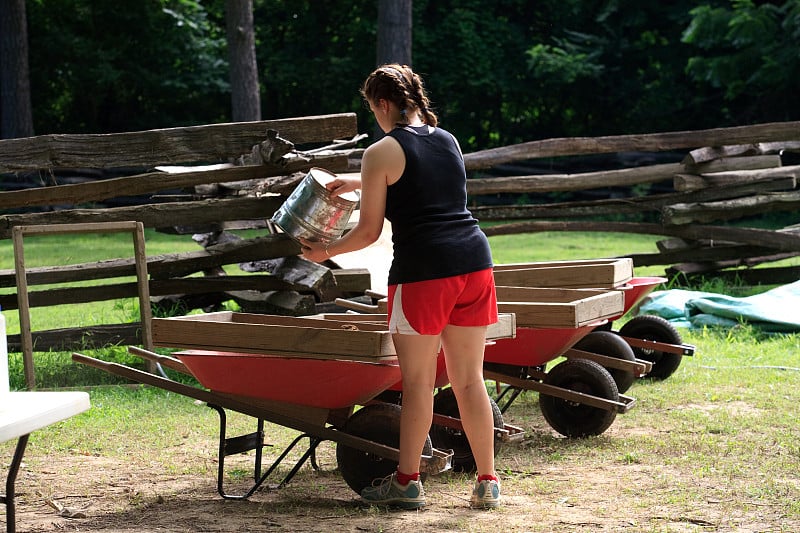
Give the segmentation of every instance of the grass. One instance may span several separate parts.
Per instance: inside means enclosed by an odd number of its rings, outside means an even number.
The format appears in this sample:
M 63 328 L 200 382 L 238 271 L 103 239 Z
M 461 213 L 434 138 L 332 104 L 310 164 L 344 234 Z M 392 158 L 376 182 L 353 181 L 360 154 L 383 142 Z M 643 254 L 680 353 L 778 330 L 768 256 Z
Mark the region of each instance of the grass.
M 766 530 L 790 531 L 781 524 L 800 524 L 800 441 L 797 426 L 797 406 L 800 387 L 800 334 L 767 336 L 745 325 L 726 330 L 681 331 L 684 342 L 697 345 L 695 356 L 685 357 L 676 373 L 664 381 L 638 380 L 627 394 L 637 399 L 635 408 L 619 416 L 604 434 L 586 439 L 564 439 L 552 431 L 539 413 L 537 393 L 524 392 L 504 415 L 506 422 L 523 427 L 526 436 L 523 442 L 505 446 L 497 459 L 505 484 L 518 498 L 534 498 L 551 506 L 591 507 L 594 517 L 612 522 L 622 514 L 637 524 L 630 531 Z M 118 385 L 89 388 L 93 407 L 89 412 L 38 432 L 27 453 L 31 461 L 44 460 L 49 454 L 83 454 L 123 459 L 134 456 L 157 462 L 173 473 L 215 476 L 214 448 L 218 430 L 216 413 L 186 397 L 151 387 Z M 623 235 L 571 234 L 535 234 L 491 238 L 498 263 L 563 259 L 583 259 L 652 251 L 651 238 Z M 37 372 L 44 386 L 62 386 L 64 374 L 79 372 L 65 354 L 36 354 Z M 197 247 L 190 240 L 147 233 L 148 255 Z M 78 246 L 50 243 L 38 250 L 32 242 L 27 255 L 50 254 L 41 264 L 57 264 L 56 251 L 76 250 Z M 268 438 L 279 452 L 297 433 L 268 423 Z M 230 459 L 229 481 L 234 483 L 252 468 L 247 457 Z M 302 503 L 304 491 L 315 491 L 313 479 L 304 468 L 292 490 Z M 253 432 L 253 419 L 232 412 L 230 431 Z M 450 530 L 483 531 L 455 516 L 439 527 Z M 450 484 L 463 484 L 458 473 L 434 478 L 432 494 Z M 330 469 L 336 467 L 331 445 L 322 445 L 319 460 Z M 552 521 L 531 522 L 528 531 L 555 531 Z M 0 242 L 0 268 L 10 268 L 5 242 Z M 88 385 L 101 378 L 82 374 L 70 385 Z M 11 374 L 21 381 L 21 364 L 14 353 Z M 659 268 L 637 269 L 636 275 L 659 275 Z M 94 316 L 106 318 L 101 311 L 79 315 L 79 324 Z M 41 323 L 58 323 L 62 317 L 48 317 L 44 308 Z M 83 243 L 79 258 L 95 248 L 99 244 Z M 126 357 L 121 347 L 100 356 Z M 10 457 L 13 443 L 2 443 L 0 452 Z M 104 253 L 115 248 L 114 239 L 103 240 Z M 130 317 L 132 309 L 124 307 L 112 311 Z M 519 506 L 507 512 L 520 513 Z

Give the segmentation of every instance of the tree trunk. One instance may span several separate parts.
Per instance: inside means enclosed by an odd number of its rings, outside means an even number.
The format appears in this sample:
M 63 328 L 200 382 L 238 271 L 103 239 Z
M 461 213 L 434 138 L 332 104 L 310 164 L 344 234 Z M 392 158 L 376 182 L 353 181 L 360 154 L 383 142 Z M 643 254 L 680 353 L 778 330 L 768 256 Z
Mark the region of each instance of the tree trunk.
M 0 0 L 0 61 L 0 138 L 5 139 L 34 136 L 32 115 L 28 55 L 28 44 L 25 0 Z
M 252 0 L 226 0 L 226 23 L 231 89 L 232 113 L 232 122 L 261 120 L 261 114 L 258 72 L 256 59 Z
M 412 65 L 412 0 L 379 0 L 378 11 L 377 50 L 376 58 L 378 65 L 395 62 L 401 64 Z

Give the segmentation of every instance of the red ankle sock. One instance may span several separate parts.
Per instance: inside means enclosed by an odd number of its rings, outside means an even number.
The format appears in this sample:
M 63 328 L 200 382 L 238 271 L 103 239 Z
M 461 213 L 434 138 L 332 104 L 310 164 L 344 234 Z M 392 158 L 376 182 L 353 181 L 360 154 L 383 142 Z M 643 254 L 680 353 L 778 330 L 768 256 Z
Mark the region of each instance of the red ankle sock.
M 499 482 L 499 480 L 497 476 L 493 475 L 479 475 L 477 479 L 478 483 L 479 483 L 486 480 L 492 480 L 498 482 Z
M 396 473 L 396 478 L 397 482 L 401 485 L 407 485 L 411 481 L 418 481 L 420 476 L 419 472 L 414 473 L 410 474 L 403 473 L 398 470 Z

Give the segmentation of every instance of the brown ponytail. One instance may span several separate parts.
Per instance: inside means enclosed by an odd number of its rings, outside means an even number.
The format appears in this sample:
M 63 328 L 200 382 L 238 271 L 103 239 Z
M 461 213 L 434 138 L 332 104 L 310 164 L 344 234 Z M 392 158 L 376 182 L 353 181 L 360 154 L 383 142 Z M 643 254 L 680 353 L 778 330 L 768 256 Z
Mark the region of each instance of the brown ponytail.
M 394 103 L 402 111 L 413 109 L 418 110 L 426 124 L 433 126 L 438 126 L 438 118 L 431 108 L 431 104 L 423 85 L 421 77 L 412 71 L 409 66 L 394 63 L 381 65 L 367 77 L 361 89 L 362 97 L 373 102 L 384 99 Z

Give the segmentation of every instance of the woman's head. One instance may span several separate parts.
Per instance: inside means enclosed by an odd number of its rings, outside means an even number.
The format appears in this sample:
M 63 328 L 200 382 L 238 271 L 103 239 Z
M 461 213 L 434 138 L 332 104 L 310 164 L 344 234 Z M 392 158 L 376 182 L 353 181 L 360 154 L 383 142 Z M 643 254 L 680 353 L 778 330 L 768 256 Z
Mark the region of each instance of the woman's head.
M 426 93 L 421 79 L 410 67 L 394 63 L 381 65 L 367 77 L 361 89 L 362 96 L 369 102 L 376 103 L 382 99 L 394 103 L 404 116 L 409 109 L 418 111 L 422 120 L 430 126 L 437 126 L 438 118 L 431 109 L 431 105 Z

